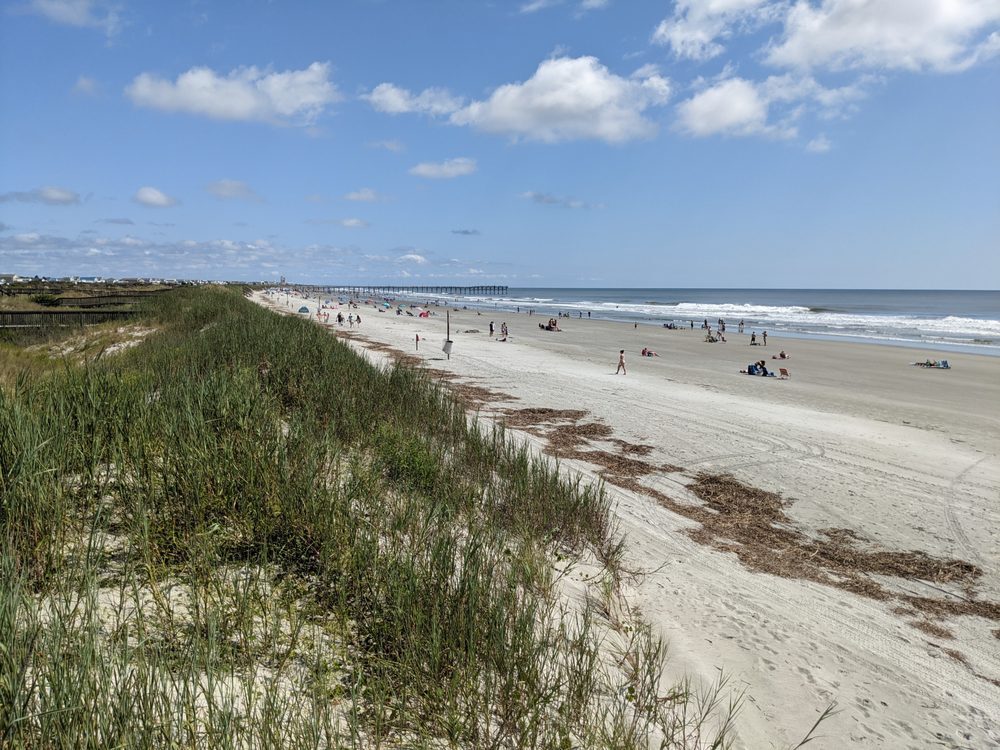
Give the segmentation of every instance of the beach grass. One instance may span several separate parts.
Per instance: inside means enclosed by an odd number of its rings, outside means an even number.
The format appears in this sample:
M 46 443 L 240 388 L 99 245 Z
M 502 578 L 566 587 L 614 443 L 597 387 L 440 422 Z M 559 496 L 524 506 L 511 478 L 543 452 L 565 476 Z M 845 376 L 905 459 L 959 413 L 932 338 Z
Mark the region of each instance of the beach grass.
M 628 606 L 615 605 L 622 543 L 610 521 L 609 500 L 599 488 L 571 480 L 500 429 L 471 420 L 460 403 L 416 369 L 374 367 L 315 324 L 265 311 L 231 290 L 186 288 L 143 302 L 141 341 L 128 348 L 34 349 L 7 343 L 0 356 L 0 595 L 0 747 L 650 747 L 725 747 L 736 707 L 722 682 L 703 690 L 663 681 L 665 646 Z M 604 596 L 580 605 L 561 595 L 561 571 L 588 563 L 603 571 Z

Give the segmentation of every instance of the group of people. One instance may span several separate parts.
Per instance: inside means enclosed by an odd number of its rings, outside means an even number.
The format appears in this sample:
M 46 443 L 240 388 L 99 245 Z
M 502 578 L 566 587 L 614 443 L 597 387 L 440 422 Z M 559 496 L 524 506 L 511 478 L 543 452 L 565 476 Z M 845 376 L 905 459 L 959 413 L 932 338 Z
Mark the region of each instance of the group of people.
M 754 346 L 758 345 L 757 338 L 755 330 L 751 335 L 750 345 Z M 765 346 L 767 345 L 767 331 L 765 330 L 762 334 L 762 345 Z
M 506 322 L 502 322 L 500 328 L 501 338 L 498 340 L 502 341 L 506 341 L 508 334 L 508 328 Z M 495 326 L 494 321 L 490 321 L 489 326 L 489 333 L 491 337 L 494 337 L 495 331 Z
M 750 363 L 745 370 L 740 370 L 741 373 L 750 375 L 769 376 L 774 377 L 775 373 L 769 371 L 767 368 L 764 360 L 758 360 L 760 361 Z
M 540 329 L 550 331 L 561 331 L 556 318 L 550 318 L 547 324 L 538 323 Z
M 361 322 L 361 316 L 350 312 L 346 319 L 342 312 L 338 312 L 335 319 L 337 324 L 343 326 L 346 321 L 352 329 L 356 323 L 359 327 Z M 329 323 L 330 317 L 330 313 L 317 310 L 317 318 L 321 318 L 324 323 Z

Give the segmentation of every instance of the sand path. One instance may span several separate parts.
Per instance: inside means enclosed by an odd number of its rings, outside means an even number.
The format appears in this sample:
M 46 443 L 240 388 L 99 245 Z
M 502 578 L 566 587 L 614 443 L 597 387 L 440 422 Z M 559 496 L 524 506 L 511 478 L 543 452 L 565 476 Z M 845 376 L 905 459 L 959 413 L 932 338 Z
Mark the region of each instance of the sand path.
M 884 346 L 770 338 L 768 348 L 746 346 L 749 338 L 730 333 L 728 344 L 704 344 L 701 331 L 676 331 L 591 320 L 562 320 L 563 333 L 538 331 L 538 316 L 496 313 L 512 327 L 507 343 L 488 338 L 489 317 L 466 311 L 450 316 L 454 353 L 448 361 L 440 351 L 445 327 L 443 310 L 428 320 L 361 307 L 364 326 L 352 332 L 420 357 L 427 365 L 516 398 L 482 405 L 485 417 L 507 408 L 586 409 L 585 420 L 610 426 L 614 438 L 650 447 L 645 463 L 683 467 L 683 472 L 658 471 L 640 478 L 641 485 L 683 504 L 700 505 L 687 486 L 699 471 L 731 474 L 744 483 L 789 497 L 788 525 L 812 539 L 824 528 L 850 529 L 881 550 L 922 552 L 972 563 L 983 571 L 972 596 L 1000 603 L 1000 358 L 953 354 L 951 371 L 926 371 L 906 363 L 941 354 Z M 747 695 L 738 725 L 739 743 L 752 748 L 784 747 L 798 740 L 834 699 L 841 711 L 824 723 L 814 746 L 1000 748 L 1000 622 L 985 617 L 949 616 L 932 620 L 945 631 L 930 634 L 912 624 L 927 620 L 895 599 L 881 601 L 808 580 L 767 574 L 748 568 L 733 554 L 695 541 L 685 532 L 701 525 L 669 509 L 648 494 L 610 486 L 627 546 L 628 565 L 648 571 L 630 586 L 627 595 L 670 641 L 670 674 L 712 682 L 722 670 Z M 958 601 L 971 595 L 959 585 L 867 575 L 894 598 L 908 595 Z M 750 359 L 769 358 L 783 348 L 791 352 L 789 381 L 737 374 Z M 626 348 L 627 376 L 614 375 L 618 348 Z M 567 466 L 595 476 L 593 464 L 569 460 Z M 643 345 L 658 351 L 659 358 L 639 358 Z M 425 339 L 415 352 L 415 334 Z

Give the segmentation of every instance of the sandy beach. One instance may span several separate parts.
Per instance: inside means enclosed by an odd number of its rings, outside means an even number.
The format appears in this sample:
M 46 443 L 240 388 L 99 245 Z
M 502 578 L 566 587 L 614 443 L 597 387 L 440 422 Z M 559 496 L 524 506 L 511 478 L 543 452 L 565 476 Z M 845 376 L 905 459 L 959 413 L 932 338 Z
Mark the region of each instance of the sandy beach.
M 626 595 L 670 642 L 669 675 L 709 684 L 722 672 L 745 697 L 736 725 L 739 745 L 751 748 L 781 748 L 798 741 L 834 700 L 839 711 L 824 722 L 812 747 L 977 748 L 1000 746 L 1000 358 L 841 342 L 785 339 L 771 332 L 767 347 L 749 347 L 749 334 L 727 333 L 728 343 L 705 343 L 704 332 L 573 318 L 559 320 L 561 332 L 539 330 L 545 315 L 451 311 L 452 355 L 444 356 L 445 307 L 426 319 L 360 305 L 355 311 L 364 318 L 360 328 L 326 324 L 378 362 L 389 361 L 388 346 L 452 377 L 451 383 L 477 387 L 479 414 L 523 429 L 540 451 L 558 454 L 567 468 L 606 481 L 627 546 L 627 566 L 644 573 L 631 579 Z M 706 501 L 704 477 L 722 474 L 760 491 L 761 514 L 734 516 Z M 788 379 L 752 377 L 738 372 L 760 358 L 791 371 Z M 289 313 L 306 304 L 315 318 L 316 300 L 256 295 L 257 300 Z M 598 425 L 569 447 L 552 439 L 565 425 Z M 913 367 L 911 361 L 948 358 L 950 371 Z M 490 320 L 510 326 L 506 342 L 488 336 Z M 619 349 L 624 349 L 627 375 L 615 375 Z M 784 363 L 770 359 L 783 348 L 790 356 Z M 558 411 L 528 418 L 525 409 Z M 660 356 L 639 357 L 645 346 Z

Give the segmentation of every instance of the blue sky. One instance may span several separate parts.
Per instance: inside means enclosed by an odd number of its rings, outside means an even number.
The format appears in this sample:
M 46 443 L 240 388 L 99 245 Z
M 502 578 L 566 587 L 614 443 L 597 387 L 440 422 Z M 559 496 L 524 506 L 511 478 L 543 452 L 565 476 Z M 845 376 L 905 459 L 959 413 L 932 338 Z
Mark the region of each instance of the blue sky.
M 224 279 L 277 279 L 320 282 L 497 283 L 518 286 L 999 288 L 1000 273 L 1000 0 L 683 0 L 677 3 L 616 0 L 244 2 L 92 0 L 14 0 L 0 6 L 0 272 Z

